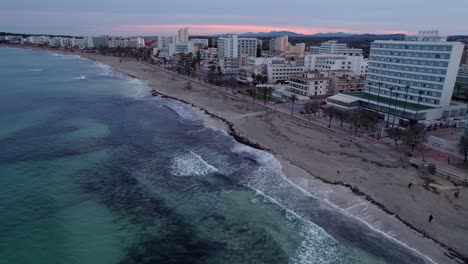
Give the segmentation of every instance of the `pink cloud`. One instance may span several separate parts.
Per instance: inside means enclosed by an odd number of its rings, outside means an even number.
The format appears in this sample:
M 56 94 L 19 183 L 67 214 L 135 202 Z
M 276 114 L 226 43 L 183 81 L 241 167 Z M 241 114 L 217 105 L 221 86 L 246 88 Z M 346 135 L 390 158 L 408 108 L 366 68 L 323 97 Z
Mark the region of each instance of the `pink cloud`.
M 304 34 L 313 34 L 323 32 L 334 32 L 357 33 L 365 33 L 359 31 L 342 28 L 328 28 L 306 27 L 301 27 L 291 26 L 292 27 L 279 26 L 246 25 L 219 25 L 213 24 L 209 25 L 195 24 L 182 24 L 160 25 L 146 24 L 144 25 L 128 25 L 120 26 L 117 30 L 130 34 L 175 34 L 179 28 L 185 27 L 189 27 L 190 33 L 193 34 L 209 34 L 232 33 L 257 32 L 282 31 L 291 31 Z

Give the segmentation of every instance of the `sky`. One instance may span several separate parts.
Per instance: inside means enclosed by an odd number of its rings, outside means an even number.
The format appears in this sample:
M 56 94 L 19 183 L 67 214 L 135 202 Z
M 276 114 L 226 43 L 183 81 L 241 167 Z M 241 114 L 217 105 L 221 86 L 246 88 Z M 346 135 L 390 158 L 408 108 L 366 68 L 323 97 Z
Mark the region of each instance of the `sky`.
M 468 34 L 468 0 L 328 0 L 324 1 L 310 0 L 151 0 L 0 0 L 0 31 L 20 33 L 43 34 L 63 34 L 80 36 L 105 34 L 130 36 L 137 35 L 174 35 L 179 27 L 189 27 L 190 35 L 200 35 L 232 33 L 280 31 L 284 30 L 307 34 L 334 32 L 383 34 L 390 33 L 415 33 L 421 29 L 439 29 L 444 35 Z

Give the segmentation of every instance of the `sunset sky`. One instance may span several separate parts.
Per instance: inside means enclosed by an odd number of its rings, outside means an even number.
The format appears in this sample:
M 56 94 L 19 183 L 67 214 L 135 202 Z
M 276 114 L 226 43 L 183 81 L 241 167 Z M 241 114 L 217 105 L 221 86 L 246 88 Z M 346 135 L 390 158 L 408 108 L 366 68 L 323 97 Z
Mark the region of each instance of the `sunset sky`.
M 308 34 L 323 32 L 373 33 L 416 32 L 420 29 L 438 29 L 445 34 L 468 34 L 468 0 L 437 1 L 433 0 L 395 0 L 389 1 L 367 0 L 330 0 L 326 1 L 300 0 L 281 1 L 277 0 L 238 0 L 234 1 L 216 0 L 174 0 L 170 1 L 150 0 L 77 0 L 73 1 L 63 0 L 1 0 L 0 5 L 0 31 L 27 33 L 90 35 L 110 34 L 117 35 L 172 35 L 178 28 L 188 26 L 191 34 L 206 34 L 259 32 L 285 30 Z

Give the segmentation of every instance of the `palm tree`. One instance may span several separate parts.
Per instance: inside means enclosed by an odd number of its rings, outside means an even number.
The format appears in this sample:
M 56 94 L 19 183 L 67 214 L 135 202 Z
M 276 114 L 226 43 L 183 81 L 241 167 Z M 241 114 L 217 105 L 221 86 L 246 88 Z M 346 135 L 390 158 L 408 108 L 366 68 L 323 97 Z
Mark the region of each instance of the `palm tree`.
M 410 88 L 410 86 L 408 85 L 404 88 L 405 90 L 405 98 L 403 111 L 403 115 L 404 119 L 406 115 L 406 108 L 407 100 L 408 92 Z
M 395 121 L 396 117 L 397 109 L 396 111 L 397 106 L 399 93 L 395 92 L 395 98 L 394 113 L 392 123 L 392 128 L 394 128 Z
M 422 100 L 422 96 L 423 92 L 422 90 L 419 90 L 418 93 L 419 94 L 417 106 L 415 118 L 416 121 L 418 119 L 417 115 L 418 117 L 418 114 L 420 102 Z
M 388 104 L 387 115 L 387 119 L 386 128 L 390 127 L 389 126 L 390 110 L 391 103 L 393 91 L 394 89 L 394 87 L 391 87 L 389 88 L 390 92 L 390 99 Z
M 367 108 L 370 109 L 370 90 L 372 83 L 373 82 L 368 82 L 368 97 Z
M 294 104 L 297 98 L 298 97 L 294 94 L 292 94 L 289 98 L 292 102 L 291 115 L 294 115 Z
M 335 111 L 335 107 L 333 106 L 329 106 L 331 107 L 325 108 L 324 113 L 325 111 L 325 114 L 329 115 L 329 123 L 328 127 L 331 128 L 331 122 Z
M 382 83 L 380 82 L 377 83 L 378 87 L 378 91 L 377 106 L 377 114 L 380 110 L 379 108 L 380 106 L 379 107 L 380 99 L 380 94 Z

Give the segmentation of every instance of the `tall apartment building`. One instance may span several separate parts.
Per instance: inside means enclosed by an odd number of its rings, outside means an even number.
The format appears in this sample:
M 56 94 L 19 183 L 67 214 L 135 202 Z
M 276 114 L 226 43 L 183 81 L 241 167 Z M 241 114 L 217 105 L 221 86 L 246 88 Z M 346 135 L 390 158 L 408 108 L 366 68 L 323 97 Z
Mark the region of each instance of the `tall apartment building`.
M 255 57 L 257 54 L 257 46 L 258 42 L 256 38 L 238 38 L 238 54 L 240 55 L 251 56 Z
M 222 37 L 218 38 L 217 44 L 218 46 L 218 58 L 237 58 L 239 54 L 238 49 L 238 35 L 234 34 L 232 35 L 226 35 Z
M 454 88 L 453 94 L 453 98 L 461 99 L 463 100 L 467 100 L 468 98 L 468 64 L 464 64 L 460 66 L 460 67 L 458 75 L 457 74 L 456 84 Z
M 403 41 L 387 41 L 383 40 L 372 42 L 369 61 L 367 93 L 352 94 L 361 101 L 362 105 L 369 109 L 376 110 L 385 114 L 386 118 L 393 117 L 404 119 L 430 120 L 462 114 L 466 111 L 466 106 L 462 105 L 451 104 L 451 99 L 463 50 L 463 44 L 458 42 L 449 42 L 436 31 L 420 31 L 418 35 L 409 36 Z
M 189 40 L 189 30 L 186 26 L 186 28 L 182 28 L 178 30 L 177 41 L 177 43 L 187 43 Z
M 288 40 L 288 36 L 284 36 L 280 37 L 277 37 L 270 40 L 270 48 L 269 46 L 270 51 L 276 51 L 285 52 L 287 49 L 289 44 Z
M 305 51 L 305 44 L 303 43 L 296 44 L 295 46 L 291 45 L 288 40 L 288 36 L 284 36 L 280 37 L 277 37 L 270 40 L 269 44 L 269 48 L 270 52 L 283 53 L 290 53 L 297 54 L 304 53 Z
M 240 38 L 235 34 L 231 34 L 233 35 L 228 35 L 218 38 L 217 45 L 218 43 L 218 58 L 239 58 L 241 54 L 249 56 L 256 56 L 257 48 L 257 38 Z

